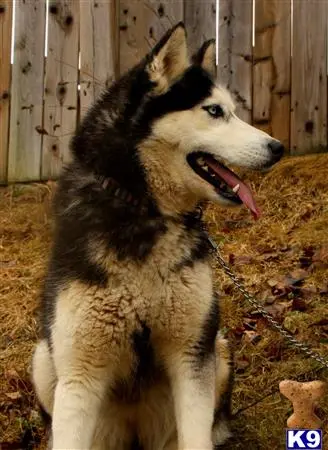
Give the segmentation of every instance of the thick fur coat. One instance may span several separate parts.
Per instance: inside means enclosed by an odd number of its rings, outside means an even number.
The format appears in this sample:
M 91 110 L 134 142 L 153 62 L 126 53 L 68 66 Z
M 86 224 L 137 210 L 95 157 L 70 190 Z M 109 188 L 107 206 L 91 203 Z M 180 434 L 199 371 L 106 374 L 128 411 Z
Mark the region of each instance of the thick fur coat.
M 33 379 L 40 403 L 52 419 L 52 449 L 143 450 L 211 449 L 229 436 L 227 422 L 230 414 L 231 358 L 227 343 L 219 334 L 219 302 L 213 291 L 209 246 L 196 206 L 202 201 L 238 202 L 238 197 L 214 186 L 205 178 L 198 175 L 188 162 L 190 155 L 201 150 L 220 160 L 254 168 L 267 167 L 278 159 L 272 152 L 272 138 L 237 119 L 230 95 L 214 83 L 214 43 L 206 42 L 190 63 L 187 53 L 185 30 L 181 23 L 168 32 L 145 59 L 107 90 L 86 116 L 72 141 L 72 161 L 59 180 L 55 203 L 56 224 L 54 242 L 41 303 L 41 337 L 33 357 Z

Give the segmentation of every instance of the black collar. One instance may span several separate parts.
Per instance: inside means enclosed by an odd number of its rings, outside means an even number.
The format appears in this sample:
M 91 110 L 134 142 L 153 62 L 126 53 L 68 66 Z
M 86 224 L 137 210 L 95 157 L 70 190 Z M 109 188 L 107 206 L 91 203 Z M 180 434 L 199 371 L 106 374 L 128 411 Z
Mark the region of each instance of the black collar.
M 156 216 L 154 209 L 154 205 L 148 197 L 140 199 L 135 197 L 126 189 L 119 184 L 114 178 L 97 175 L 96 179 L 101 186 L 103 190 L 104 190 L 117 199 L 120 200 L 127 205 L 135 210 L 143 214 L 151 212 Z M 190 220 L 201 223 L 202 222 L 203 210 L 199 204 L 194 211 L 185 215 L 185 219 Z
M 97 182 L 101 185 L 102 189 L 117 199 L 120 200 L 132 208 L 142 213 L 145 213 L 149 211 L 150 204 L 150 200 L 147 198 L 137 198 L 126 189 L 119 184 L 114 178 L 97 175 L 96 178 Z

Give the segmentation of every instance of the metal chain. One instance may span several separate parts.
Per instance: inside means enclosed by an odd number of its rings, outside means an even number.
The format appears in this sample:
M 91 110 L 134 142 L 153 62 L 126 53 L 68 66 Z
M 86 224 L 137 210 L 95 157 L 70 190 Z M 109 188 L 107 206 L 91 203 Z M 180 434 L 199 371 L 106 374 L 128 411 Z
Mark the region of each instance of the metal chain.
M 311 358 L 317 361 L 324 367 L 328 369 L 328 360 L 312 350 L 308 345 L 304 343 L 297 340 L 274 319 L 272 315 L 265 310 L 254 297 L 246 290 L 241 281 L 232 271 L 225 261 L 221 255 L 217 244 L 212 239 L 209 235 L 208 240 L 210 244 L 214 251 L 215 256 L 220 265 L 233 282 L 237 289 L 242 293 L 244 297 L 256 310 L 259 313 L 270 323 L 272 327 L 280 333 L 291 345 Z

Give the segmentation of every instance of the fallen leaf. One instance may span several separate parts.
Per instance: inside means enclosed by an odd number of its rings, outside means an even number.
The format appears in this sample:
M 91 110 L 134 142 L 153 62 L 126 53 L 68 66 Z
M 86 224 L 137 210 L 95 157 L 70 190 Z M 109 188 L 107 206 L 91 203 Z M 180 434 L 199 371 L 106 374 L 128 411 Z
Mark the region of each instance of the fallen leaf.
M 286 280 L 286 284 L 294 286 L 294 285 L 298 285 L 302 283 L 308 275 L 308 273 L 306 270 L 302 269 L 296 269 L 291 272 L 291 273 L 287 275 Z
M 311 324 L 310 326 L 324 326 L 328 325 L 328 318 L 324 318 L 320 320 Z
M 246 343 L 250 343 L 255 344 L 260 340 L 261 340 L 261 336 L 259 334 L 252 330 L 246 330 L 243 335 L 242 340 L 242 342 Z
M 258 257 L 259 260 L 262 261 L 274 261 L 278 259 L 279 259 L 280 255 L 278 252 L 269 252 L 271 253 L 266 253 Z
M 245 357 L 237 357 L 235 360 L 234 365 L 236 374 L 237 373 L 243 373 L 250 365 L 250 364 L 249 360 Z
M 277 279 L 273 278 L 271 280 L 270 278 L 267 282 L 270 287 L 273 287 L 277 285 L 279 281 Z
M 302 256 L 299 259 L 300 264 L 301 268 L 306 268 L 310 267 L 312 263 L 312 259 L 315 252 L 315 249 L 311 246 L 309 247 L 305 247 L 303 250 Z
M 274 303 L 276 300 L 276 298 L 272 295 L 272 291 L 269 289 L 267 289 L 260 294 L 259 298 L 261 302 L 261 303 L 269 305 Z
M 14 392 L 6 393 L 5 395 L 12 400 L 17 400 L 21 398 L 22 396 L 20 392 L 18 391 Z
M 262 334 L 267 328 L 268 330 L 268 323 L 266 319 L 262 316 L 256 320 L 257 324 L 257 325 L 256 329 L 259 334 Z
M 307 308 L 307 304 L 305 300 L 301 298 L 294 298 L 292 301 L 292 310 L 295 311 L 305 311 Z
M 264 244 L 256 246 L 257 253 L 261 254 L 270 253 L 275 249 L 270 245 L 267 244 Z
M 14 369 L 9 369 L 5 371 L 5 378 L 9 381 L 13 380 L 14 379 L 19 379 L 19 376 L 16 370 Z
M 275 304 L 269 305 L 264 306 L 264 308 L 268 313 L 272 315 L 274 319 L 281 319 L 285 313 L 291 305 L 289 304 L 292 302 L 287 302 L 283 303 L 279 302 L 279 303 L 276 302 Z
M 298 291 L 298 293 L 302 295 L 303 296 L 310 296 L 314 294 L 318 293 L 318 288 L 314 286 L 307 286 L 305 287 L 300 287 Z
M 312 273 L 315 270 L 324 270 L 328 268 L 328 263 L 323 262 L 319 261 L 314 263 L 313 262 L 309 269 Z
M 282 297 L 287 295 L 294 290 L 298 291 L 304 280 L 308 276 L 308 272 L 302 269 L 296 269 L 291 272 L 286 276 L 282 276 L 267 280 L 271 290 L 272 294 L 277 297 Z
M 326 245 L 316 250 L 312 258 L 312 264 L 310 267 L 311 270 L 318 269 L 324 269 L 328 268 L 328 245 Z
M 284 328 L 290 332 L 290 333 L 295 334 L 298 328 L 297 325 L 297 320 L 295 320 L 295 318 L 291 316 L 286 316 L 283 323 Z
M 237 337 L 241 337 L 245 331 L 245 328 L 241 326 L 233 328 L 230 331 Z
M 226 295 L 232 295 L 234 291 L 234 286 L 231 284 L 224 286 L 223 290 Z
M 250 318 L 245 317 L 244 316 L 243 321 L 244 326 L 253 330 L 255 330 L 257 326 L 257 320 Z
M 312 257 L 313 262 L 319 262 L 328 264 L 328 245 L 325 245 L 319 249 L 314 253 L 313 258 Z
M 239 256 L 235 256 L 234 259 L 234 264 L 237 265 L 242 265 L 249 264 L 253 262 L 254 262 L 254 258 L 250 256 L 245 255 L 241 255 Z
M 290 291 L 290 284 L 288 284 L 288 280 L 286 279 L 282 281 L 279 281 L 276 285 L 272 287 L 272 294 L 277 297 L 281 297 L 287 295 Z
M 270 342 L 270 343 L 265 350 L 265 354 L 267 358 L 271 361 L 279 361 L 282 359 L 283 345 L 281 341 L 277 340 L 278 341 Z
M 26 378 L 20 376 L 16 370 L 12 368 L 5 371 L 5 377 L 9 384 L 13 389 L 19 390 L 23 392 L 32 392 L 33 390 L 33 386 L 31 381 L 28 377 Z
M 303 250 L 303 255 L 309 258 L 312 258 L 315 252 L 315 248 L 312 246 L 307 246 L 309 247 L 304 247 Z
M 313 204 L 309 203 L 305 205 L 305 209 L 303 213 L 300 215 L 301 219 L 305 220 L 311 217 L 312 213 L 314 209 L 314 208 Z

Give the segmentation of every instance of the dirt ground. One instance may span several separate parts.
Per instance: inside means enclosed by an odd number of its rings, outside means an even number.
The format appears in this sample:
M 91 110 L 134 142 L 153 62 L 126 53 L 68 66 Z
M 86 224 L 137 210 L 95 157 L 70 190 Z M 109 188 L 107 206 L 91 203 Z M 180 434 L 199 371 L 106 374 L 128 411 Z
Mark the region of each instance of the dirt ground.
M 320 354 L 328 356 L 328 284 L 328 154 L 300 158 L 287 158 L 266 175 L 246 174 L 264 215 L 256 223 L 244 208 L 226 209 L 210 206 L 205 213 L 212 235 L 220 245 L 221 252 L 251 292 L 255 294 L 267 310 L 297 338 L 306 342 Z M 38 410 L 29 377 L 31 354 L 37 335 L 38 294 L 43 275 L 51 238 L 51 208 L 52 184 L 18 185 L 0 189 L 0 449 L 42 449 L 45 443 L 45 432 Z M 225 449 L 285 449 L 285 422 L 292 411 L 290 402 L 280 395 L 277 384 L 285 378 L 301 381 L 317 379 L 326 380 L 328 371 L 290 347 L 243 299 L 220 268 L 215 267 L 215 279 L 221 302 L 223 331 L 231 341 L 235 354 L 235 382 L 233 396 L 233 428 L 235 437 Z M 328 441 L 327 428 L 328 400 L 326 395 L 317 407 L 317 415 L 323 420 L 324 440 Z

